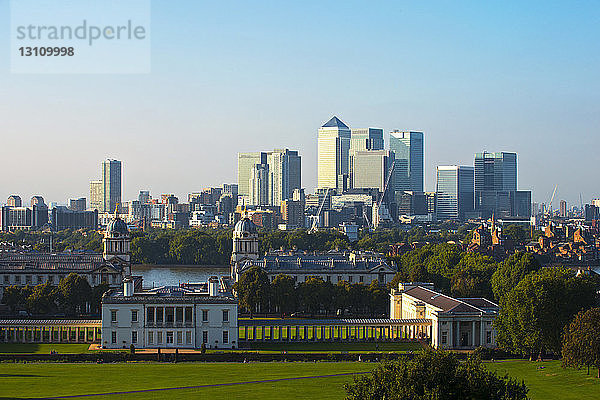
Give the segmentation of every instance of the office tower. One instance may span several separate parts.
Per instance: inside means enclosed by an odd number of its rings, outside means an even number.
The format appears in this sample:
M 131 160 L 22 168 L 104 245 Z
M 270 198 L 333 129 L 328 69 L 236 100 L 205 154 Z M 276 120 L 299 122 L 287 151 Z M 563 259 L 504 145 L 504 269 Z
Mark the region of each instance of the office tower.
M 7 201 L 7 205 L 11 207 L 22 207 L 22 200 L 20 196 L 18 195 L 12 195 L 8 197 Z
M 301 158 L 296 151 L 292 151 L 288 149 L 276 149 L 267 153 L 267 164 L 269 168 L 269 180 L 268 184 L 269 188 L 269 205 L 280 206 L 282 201 L 291 198 L 294 190 L 301 188 Z
M 379 150 L 383 150 L 384 146 L 383 129 L 375 128 L 360 128 L 358 129 L 351 129 L 350 154 L 356 151 Z
M 348 188 L 349 162 L 349 155 L 351 132 L 349 127 L 335 116 L 318 129 L 318 180 L 317 184 L 319 189 L 334 189 L 340 194 Z
M 229 196 L 235 199 L 238 195 L 239 194 L 238 187 L 239 189 L 238 184 L 223 184 L 222 191 L 222 196 Z
M 251 171 L 249 182 L 249 187 L 250 191 L 249 196 L 249 204 L 258 206 L 265 205 L 269 205 L 269 168 L 268 164 L 255 164 Z
M 428 215 L 428 208 L 427 197 L 425 193 L 421 192 L 404 191 L 397 199 L 396 202 L 398 206 L 398 215 L 414 216 L 415 215 Z
M 30 205 L 33 207 L 34 205 L 38 206 L 42 206 L 47 207 L 42 196 L 33 196 L 30 201 Z
M 87 202 L 85 197 L 80 197 L 82 198 L 74 199 L 70 199 L 69 202 L 69 206 L 68 208 L 72 211 L 85 211 L 87 207 Z
M 248 153 L 238 153 L 238 195 L 243 196 L 250 196 L 250 190 L 249 183 L 251 172 L 256 164 L 267 164 L 267 154 L 264 152 L 252 152 Z
M 565 218 L 563 217 L 567 217 L 567 203 L 565 200 L 561 200 L 560 203 L 560 212 L 559 216 Z
M 511 216 L 516 217 L 530 218 L 532 214 L 532 210 L 531 191 L 516 191 L 511 193 L 510 201 L 511 205 Z
M 102 175 L 104 195 L 104 212 L 114 212 L 119 204 L 121 203 L 121 161 L 113 160 L 108 159 L 102 162 Z
M 95 180 L 90 182 L 90 208 L 93 210 L 98 210 L 99 212 L 103 212 L 105 208 L 104 205 L 104 186 L 102 180 Z
M 387 192 L 393 193 L 391 197 L 393 199 L 394 186 L 393 177 L 389 174 L 393 174 L 392 167 L 394 160 L 394 153 L 388 150 L 373 150 L 369 151 L 356 151 L 351 156 L 351 162 L 352 166 L 351 187 L 354 189 L 361 189 L 376 188 L 383 194 L 387 181 L 388 185 Z M 391 178 L 388 180 L 388 175 Z
M 474 167 L 475 169 L 475 208 L 480 214 L 482 218 L 490 218 L 493 213 L 496 217 L 511 215 L 511 192 L 517 191 L 517 153 L 499 152 L 493 153 L 483 152 L 475 155 Z
M 437 173 L 436 196 L 436 212 L 438 220 L 465 220 L 468 213 L 473 212 L 474 188 L 474 168 L 469 166 L 437 166 Z
M 401 192 L 406 191 L 423 192 L 424 183 L 424 138 L 422 132 L 401 131 L 395 130 L 389 133 L 389 140 L 390 150 L 394 152 L 396 160 L 395 167 L 395 190 Z
M 139 191 L 138 200 L 140 204 L 146 204 L 150 203 L 151 196 L 150 195 L 150 191 L 146 190 L 141 190 Z
M 98 229 L 98 212 L 96 209 L 92 211 L 79 210 L 75 210 L 62 206 L 57 206 L 52 209 L 51 214 L 52 230 L 57 231 L 68 229 Z

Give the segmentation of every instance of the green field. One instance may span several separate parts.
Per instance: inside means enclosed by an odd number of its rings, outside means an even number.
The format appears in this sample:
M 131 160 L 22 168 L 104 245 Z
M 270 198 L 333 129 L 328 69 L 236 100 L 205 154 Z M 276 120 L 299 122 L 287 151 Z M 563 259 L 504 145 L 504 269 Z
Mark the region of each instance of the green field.
M 23 353 L 44 354 L 48 354 L 52 351 L 55 351 L 59 353 L 84 353 L 88 352 L 89 344 L 38 344 L 4 343 L 0 345 L 0 353 Z
M 556 399 L 567 400 L 571 399 L 576 400 L 595 400 L 600 398 L 600 379 L 596 378 L 597 371 L 591 370 L 590 375 L 586 375 L 586 370 L 563 369 L 560 365 L 560 361 L 532 362 L 524 360 L 511 360 L 509 361 L 500 361 L 485 364 L 489 369 L 495 371 L 500 375 L 508 374 L 520 380 L 524 380 L 530 391 L 528 395 L 530 399 L 535 400 Z
M 331 363 L 327 362 L 307 363 L 179 363 L 134 363 L 97 364 L 21 363 L 0 363 L 0 398 L 28 398 L 118 392 L 138 390 L 249 382 L 264 380 L 299 377 L 305 377 L 369 371 L 376 364 L 362 363 Z M 215 398 L 238 399 L 262 399 L 299 398 L 340 399 L 344 397 L 343 383 L 352 381 L 352 376 L 343 376 L 258 383 L 249 383 L 236 385 L 190 389 L 183 389 L 127 394 L 117 394 L 97 397 L 101 399 L 156 399 L 175 398 L 196 399 Z

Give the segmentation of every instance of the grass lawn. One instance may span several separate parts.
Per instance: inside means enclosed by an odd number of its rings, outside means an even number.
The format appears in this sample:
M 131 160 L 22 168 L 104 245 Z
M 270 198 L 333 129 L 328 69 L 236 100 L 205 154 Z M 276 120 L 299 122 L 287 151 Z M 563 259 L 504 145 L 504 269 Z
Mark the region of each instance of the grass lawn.
M 398 352 L 417 351 L 422 348 L 422 344 L 415 342 L 365 343 L 322 343 L 317 342 L 313 343 L 281 343 L 255 342 L 247 344 L 243 350 L 257 350 L 261 352 L 277 352 L 286 351 L 289 353 L 305 353 L 342 352 L 357 353 L 380 352 Z
M 131 363 L 100 364 L 24 363 L 0 363 L 0 398 L 25 398 L 76 395 L 150 389 L 193 386 L 336 374 L 370 371 L 376 364 L 362 363 L 331 363 L 327 362 L 307 363 L 183 363 L 176 364 L 163 363 Z M 240 398 L 249 399 L 311 398 L 328 399 L 342 399 L 345 394 L 342 385 L 353 380 L 351 376 L 342 376 L 247 384 L 215 387 L 101 396 L 97 398 L 120 399 L 150 399 L 179 398 L 192 399 L 219 398 L 234 399 Z
M 500 375 L 507 374 L 519 380 L 523 379 L 530 390 L 528 394 L 530 399 L 535 400 L 556 399 L 567 400 L 571 399 L 576 400 L 594 399 L 595 400 L 600 398 L 600 379 L 596 378 L 597 370 L 590 369 L 590 375 L 586 375 L 586 370 L 575 370 L 570 368 L 564 369 L 560 366 L 560 361 L 532 362 L 524 360 L 511 360 L 509 361 L 499 361 L 486 364 L 489 369 L 495 371 Z M 537 369 L 542 366 L 544 369 Z

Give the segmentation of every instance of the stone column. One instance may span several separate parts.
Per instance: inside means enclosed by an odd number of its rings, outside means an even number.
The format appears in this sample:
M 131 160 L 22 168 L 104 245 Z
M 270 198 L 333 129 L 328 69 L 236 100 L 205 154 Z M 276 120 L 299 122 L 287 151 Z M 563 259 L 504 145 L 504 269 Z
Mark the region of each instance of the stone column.
M 474 319 L 472 322 L 472 346 L 475 347 L 476 347 L 475 334 L 476 336 L 476 324 Z

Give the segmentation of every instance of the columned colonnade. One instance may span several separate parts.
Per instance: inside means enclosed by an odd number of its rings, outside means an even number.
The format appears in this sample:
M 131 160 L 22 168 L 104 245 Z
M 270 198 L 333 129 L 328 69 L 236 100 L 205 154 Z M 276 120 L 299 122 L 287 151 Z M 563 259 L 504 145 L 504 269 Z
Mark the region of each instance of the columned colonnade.
M 0 320 L 0 342 L 29 343 L 86 343 L 99 342 L 101 338 L 101 320 Z

